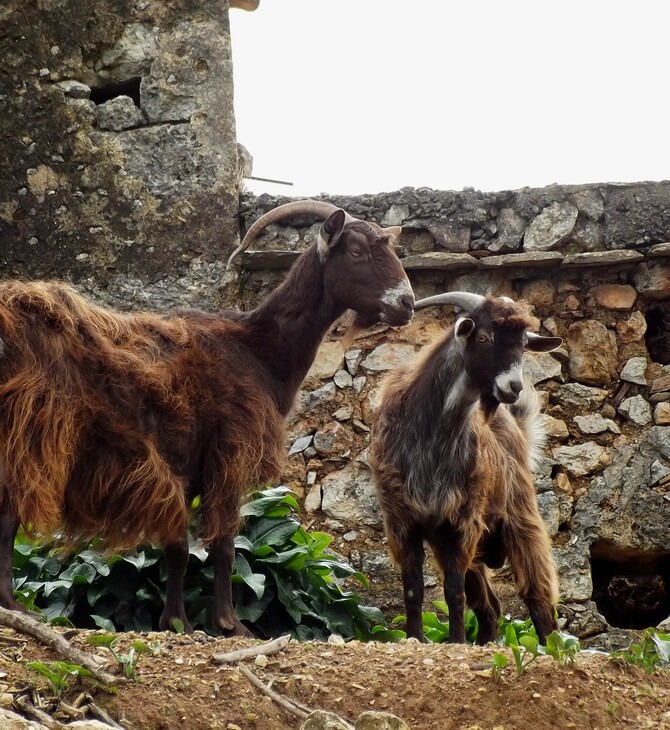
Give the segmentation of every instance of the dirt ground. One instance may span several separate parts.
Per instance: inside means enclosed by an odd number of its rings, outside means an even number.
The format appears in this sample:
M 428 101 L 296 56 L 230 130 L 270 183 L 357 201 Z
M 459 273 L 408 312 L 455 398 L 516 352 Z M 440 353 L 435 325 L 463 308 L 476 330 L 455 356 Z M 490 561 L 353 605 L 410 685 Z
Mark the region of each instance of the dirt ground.
M 242 664 L 283 697 L 296 700 L 309 708 L 331 711 L 353 723 L 361 713 L 370 710 L 392 712 L 414 729 L 545 730 L 549 728 L 576 728 L 583 730 L 670 728 L 670 672 L 663 671 L 650 675 L 632 665 L 618 666 L 601 654 L 580 652 L 574 666 L 560 666 L 552 658 L 542 657 L 518 676 L 511 663 L 497 680 L 491 673 L 491 659 L 497 648 L 447 645 L 425 645 L 408 640 L 397 644 L 351 642 L 347 644 L 290 643 L 287 648 L 266 658 L 245 660 Z M 75 715 L 65 706 L 85 708 L 91 701 L 124 727 L 145 730 L 171 729 L 280 730 L 299 728 L 302 722 L 255 687 L 236 665 L 214 663 L 211 656 L 257 643 L 247 639 L 214 639 L 201 633 L 188 636 L 165 633 L 120 634 L 116 649 L 119 654 L 127 653 L 134 639 L 157 645 L 155 653 L 141 655 L 132 680 L 120 679 L 113 692 L 95 685 L 88 679 L 75 681 L 63 694 L 64 705 L 58 708 L 46 679 L 27 666 L 28 661 L 50 662 L 61 659 L 53 651 L 8 628 L 0 632 L 0 706 L 10 708 L 13 702 L 29 699 L 64 722 Z M 109 671 L 118 672 L 120 667 L 106 648 L 93 648 L 86 640 L 97 631 L 68 632 L 72 644 L 110 658 Z

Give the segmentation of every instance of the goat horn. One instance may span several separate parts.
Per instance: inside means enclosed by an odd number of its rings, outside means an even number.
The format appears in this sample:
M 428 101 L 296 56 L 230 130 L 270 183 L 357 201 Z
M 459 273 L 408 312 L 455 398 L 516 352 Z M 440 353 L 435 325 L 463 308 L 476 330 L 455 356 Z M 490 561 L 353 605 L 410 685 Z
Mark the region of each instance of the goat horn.
M 341 208 L 325 201 L 303 200 L 284 204 L 266 213 L 254 222 L 248 230 L 241 243 L 229 257 L 226 268 L 229 269 L 237 256 L 248 248 L 251 243 L 258 237 L 261 231 L 269 225 L 290 217 L 303 216 L 311 216 L 324 221 L 333 213 Z M 345 224 L 357 220 L 345 212 Z
M 453 305 L 467 312 L 471 312 L 483 304 L 486 298 L 482 295 L 466 292 L 448 292 L 425 298 L 415 302 L 414 310 L 435 305 Z

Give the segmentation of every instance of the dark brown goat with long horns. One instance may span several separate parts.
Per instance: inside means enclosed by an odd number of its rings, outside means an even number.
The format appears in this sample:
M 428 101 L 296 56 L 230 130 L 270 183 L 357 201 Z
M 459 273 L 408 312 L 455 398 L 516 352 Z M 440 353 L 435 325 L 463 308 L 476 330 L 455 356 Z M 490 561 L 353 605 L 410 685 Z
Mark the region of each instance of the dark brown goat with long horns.
M 159 626 L 167 629 L 176 617 L 190 630 L 184 607 L 182 581 L 188 556 L 187 527 L 193 497 L 201 496 L 200 534 L 211 544 L 214 567 L 213 627 L 232 634 L 249 634 L 233 613 L 230 582 L 241 498 L 248 490 L 278 479 L 285 451 L 284 419 L 328 329 L 348 309 L 354 310 L 359 327 L 381 322 L 400 326 L 411 320 L 414 300 L 411 287 L 392 245 L 400 230 L 360 221 L 324 201 L 296 201 L 269 212 L 252 226 L 236 256 L 267 224 L 298 215 L 324 220 L 316 241 L 297 261 L 282 284 L 254 311 L 211 314 L 198 311 L 122 314 L 94 305 L 62 282 L 0 283 L 0 606 L 18 610 L 12 591 L 12 547 L 19 524 L 43 534 L 57 530 L 72 542 L 100 535 L 110 547 L 131 547 L 150 540 L 162 544 L 167 568 L 167 595 Z
M 408 635 L 424 640 L 422 621 L 424 541 L 429 544 L 444 575 L 444 596 L 449 609 L 450 641 L 465 642 L 464 611 L 467 602 L 478 618 L 478 641 L 483 644 L 496 638 L 501 606 L 488 580 L 487 567 L 500 567 L 508 559 L 541 641 L 555 628 L 554 605 L 557 595 L 557 579 L 548 535 L 538 511 L 531 470 L 545 439 L 537 392 L 522 377 L 521 360 L 524 349 L 547 352 L 562 344 L 559 338 L 538 336 L 528 331 L 532 324 L 527 307 L 504 297 L 496 299 L 463 292 L 452 292 L 418 301 L 415 308 L 448 303 L 466 311 L 442 340 L 429 347 L 408 370 L 392 372 L 384 384 L 373 427 L 371 462 L 391 554 L 401 569 Z

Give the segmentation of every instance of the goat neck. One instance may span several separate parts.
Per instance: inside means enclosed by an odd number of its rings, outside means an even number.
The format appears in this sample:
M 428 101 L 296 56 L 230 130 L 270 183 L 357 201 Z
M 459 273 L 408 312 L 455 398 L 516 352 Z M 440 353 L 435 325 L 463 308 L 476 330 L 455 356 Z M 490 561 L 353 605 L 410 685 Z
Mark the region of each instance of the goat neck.
M 269 295 L 265 301 L 247 315 L 251 339 L 250 347 L 279 386 L 275 391 L 279 410 L 284 415 L 289 411 L 298 390 L 316 356 L 318 348 L 329 328 L 346 310 L 325 294 L 323 286 L 323 264 L 314 245 L 297 261 L 282 284 Z

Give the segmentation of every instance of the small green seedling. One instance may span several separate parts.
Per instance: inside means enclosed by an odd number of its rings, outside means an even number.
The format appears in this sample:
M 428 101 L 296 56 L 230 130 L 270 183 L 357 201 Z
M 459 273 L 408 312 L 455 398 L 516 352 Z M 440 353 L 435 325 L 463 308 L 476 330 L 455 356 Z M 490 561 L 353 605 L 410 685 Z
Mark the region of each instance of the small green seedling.
M 91 672 L 85 668 L 77 664 L 71 664 L 61 661 L 46 663 L 35 661 L 26 665 L 46 677 L 53 692 L 56 697 L 60 698 L 66 690 L 71 679 L 75 678 L 91 676 Z
M 566 633 L 558 631 L 554 631 L 547 636 L 546 646 L 542 647 L 542 653 L 552 657 L 560 665 L 573 665 L 577 654 L 580 650 L 580 643 L 577 638 Z
M 651 674 L 658 668 L 670 666 L 670 634 L 657 633 L 654 629 L 647 629 L 644 633 L 641 644 L 633 644 L 627 649 L 615 651 L 610 654 L 610 659 L 620 664 L 630 664 L 642 667 L 646 673 Z
M 535 661 L 541 653 L 540 645 L 536 635 L 529 633 L 524 633 L 518 637 L 513 625 L 509 624 L 505 628 L 504 642 L 511 650 L 514 658 L 517 674 L 521 675 L 530 664 Z
M 123 654 L 117 651 L 114 647 L 118 640 L 117 636 L 109 634 L 91 636 L 88 641 L 95 646 L 104 646 L 108 648 L 118 663 L 122 666 L 123 676 L 128 679 L 134 678 L 137 664 L 141 655 L 150 652 L 157 652 L 160 644 L 156 643 L 149 645 L 140 640 L 134 641 L 127 653 Z
M 509 661 L 508 657 L 504 653 L 500 652 L 496 652 L 493 656 L 491 661 L 492 669 L 492 675 L 495 681 L 500 681 L 503 669 L 508 665 Z

